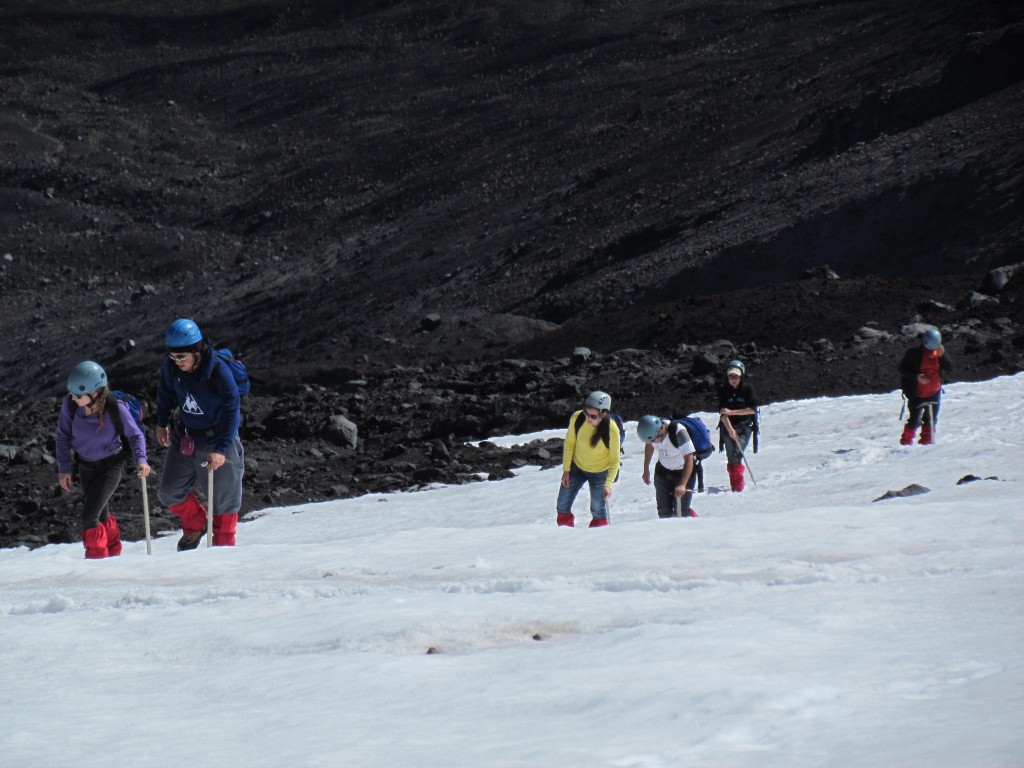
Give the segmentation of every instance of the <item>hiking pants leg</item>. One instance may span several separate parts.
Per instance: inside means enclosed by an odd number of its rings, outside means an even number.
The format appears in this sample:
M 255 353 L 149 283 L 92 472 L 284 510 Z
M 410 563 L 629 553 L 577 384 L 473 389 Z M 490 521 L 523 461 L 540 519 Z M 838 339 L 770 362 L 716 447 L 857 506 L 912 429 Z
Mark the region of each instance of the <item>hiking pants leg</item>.
M 740 446 L 738 449 L 736 444 L 722 427 L 722 444 L 724 446 L 728 464 L 738 464 L 743 462 L 743 452 L 745 452 L 752 436 L 752 427 L 748 429 L 743 429 L 739 428 L 735 429 Z
M 654 483 L 655 487 L 658 513 L 659 518 L 676 517 L 676 503 L 675 490 L 678 486 L 682 477 L 682 470 L 669 470 L 658 463 L 655 468 Z M 688 516 L 693 496 L 693 489 L 696 483 L 696 467 L 687 482 L 687 492 L 681 497 L 679 506 L 682 516 Z
M 573 504 L 579 492 L 586 480 L 585 474 L 574 464 L 571 464 L 569 474 L 569 482 L 568 486 L 559 485 L 558 495 L 556 501 L 556 512 L 562 514 L 571 513 Z
M 598 473 L 584 473 L 589 484 L 590 496 L 590 510 L 593 520 L 607 519 L 607 506 L 604 494 L 604 489 L 608 474 L 608 470 Z
M 118 455 L 105 462 L 87 463 L 83 462 L 79 464 L 79 480 L 84 493 L 82 513 L 82 527 L 83 531 L 105 523 L 109 515 L 108 502 L 119 485 L 123 474 L 123 456 Z
M 181 456 L 180 451 L 180 435 L 172 428 L 169 435 L 170 441 L 160 479 L 157 495 L 161 503 L 167 507 L 172 507 L 184 501 L 192 491 L 198 477 L 194 460 L 196 453 L 191 456 Z
M 669 470 L 656 463 L 653 483 L 655 488 L 657 509 L 659 518 L 675 517 L 675 502 L 674 491 L 681 478 L 682 470 Z
M 192 456 L 181 456 L 180 451 L 180 438 L 173 429 L 157 495 L 163 505 L 171 507 L 184 501 L 192 491 L 198 480 L 203 493 L 207 488 L 207 468 L 202 466 L 213 449 L 214 441 L 209 438 L 197 438 Z M 244 473 L 244 451 L 240 440 L 236 439 L 224 453 L 226 461 L 214 474 L 214 514 L 239 514 L 242 500 L 242 480 Z

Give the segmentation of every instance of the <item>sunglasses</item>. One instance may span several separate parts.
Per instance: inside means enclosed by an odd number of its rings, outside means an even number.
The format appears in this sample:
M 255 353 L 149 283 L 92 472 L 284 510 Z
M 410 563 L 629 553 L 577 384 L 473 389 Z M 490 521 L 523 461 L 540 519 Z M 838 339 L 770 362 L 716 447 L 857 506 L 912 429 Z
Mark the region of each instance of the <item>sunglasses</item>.
M 739 375 L 734 374 L 730 374 L 727 378 L 731 380 L 733 379 L 738 380 L 741 378 Z
M 585 411 L 585 415 L 588 420 L 596 421 L 600 420 L 601 416 L 599 412 L 595 412 Z
M 167 356 L 175 363 L 180 363 L 187 362 L 192 354 L 190 353 L 185 353 L 179 354 L 171 353 Z

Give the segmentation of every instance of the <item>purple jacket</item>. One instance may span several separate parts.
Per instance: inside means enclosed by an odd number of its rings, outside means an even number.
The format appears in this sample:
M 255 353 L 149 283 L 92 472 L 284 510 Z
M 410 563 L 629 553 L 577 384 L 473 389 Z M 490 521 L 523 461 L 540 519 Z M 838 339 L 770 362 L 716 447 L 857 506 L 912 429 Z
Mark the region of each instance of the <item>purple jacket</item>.
M 56 450 L 59 473 L 70 474 L 72 466 L 72 451 L 85 461 L 98 461 L 117 453 L 121 447 L 120 436 L 111 420 L 105 416 L 102 422 L 97 414 L 86 415 L 83 409 L 74 404 L 69 408 L 66 398 L 62 403 L 56 431 Z M 120 410 L 122 424 L 136 464 L 147 461 L 145 438 L 126 406 L 111 395 L 107 401 L 107 409 L 115 404 Z

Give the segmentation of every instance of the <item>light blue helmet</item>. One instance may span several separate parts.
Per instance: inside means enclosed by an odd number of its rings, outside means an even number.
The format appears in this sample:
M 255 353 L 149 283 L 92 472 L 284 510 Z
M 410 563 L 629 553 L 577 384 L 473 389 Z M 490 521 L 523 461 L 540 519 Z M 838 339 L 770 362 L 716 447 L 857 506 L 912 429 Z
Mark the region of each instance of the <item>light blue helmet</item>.
M 663 424 L 662 419 L 653 415 L 645 415 L 638 421 L 637 430 L 637 434 L 640 440 L 645 443 L 652 443 L 658 436 Z
M 940 332 L 934 328 L 929 328 L 924 333 L 922 337 L 922 343 L 925 348 L 929 350 L 936 350 L 941 346 L 942 340 Z
M 102 388 L 107 386 L 107 376 L 104 370 L 98 363 L 91 361 L 83 361 L 75 366 L 68 375 L 67 386 L 69 393 L 80 396 L 90 394 Z
M 737 359 L 734 359 L 729 361 L 726 367 L 728 371 L 728 369 L 735 368 L 739 369 L 740 375 L 745 375 L 745 366 L 743 362 Z
M 182 318 L 174 321 L 168 328 L 165 337 L 165 345 L 170 349 L 177 349 L 188 348 L 203 341 L 203 336 L 199 328 L 193 320 Z
M 589 394 L 585 401 L 585 405 L 591 407 L 601 410 L 610 410 L 611 406 L 611 397 L 608 393 L 601 391 L 594 391 Z

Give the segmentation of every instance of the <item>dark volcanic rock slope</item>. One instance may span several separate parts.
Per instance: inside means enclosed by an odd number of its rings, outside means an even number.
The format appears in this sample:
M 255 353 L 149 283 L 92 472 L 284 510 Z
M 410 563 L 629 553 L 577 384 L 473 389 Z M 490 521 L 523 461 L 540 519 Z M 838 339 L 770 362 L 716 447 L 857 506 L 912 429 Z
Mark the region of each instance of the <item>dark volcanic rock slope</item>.
M 1015 370 L 1019 363 L 1019 275 L 981 305 L 959 304 L 991 268 L 1022 260 L 1021 142 L 1024 12 L 1017 4 L 956 0 L 852 3 L 532 2 L 497 0 L 452 6 L 416 2 L 90 3 L 20 1 L 0 5 L 0 289 L 3 293 L 2 398 L 0 505 L 17 515 L 5 541 L 46 518 L 45 538 L 67 536 L 68 502 L 54 494 L 46 442 L 67 368 L 86 356 L 104 362 L 118 385 L 151 395 L 164 326 L 177 315 L 194 316 L 208 334 L 245 354 L 259 394 L 248 424 L 250 505 L 324 497 L 437 479 L 463 479 L 523 457 L 481 457 L 458 441 L 506 429 L 557 424 L 580 391 L 600 384 L 637 409 L 706 398 L 706 372 L 691 367 L 694 356 L 740 353 L 753 360 L 770 397 L 891 389 L 890 363 L 914 319 L 943 325 L 970 378 Z M 366 440 L 355 450 L 322 437 L 325 419 L 348 414 Z M 583 363 L 569 357 L 579 343 L 599 353 Z M 863 327 L 894 335 L 865 341 Z

